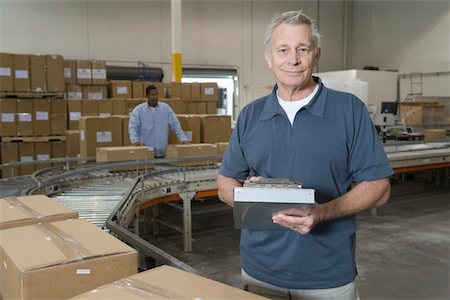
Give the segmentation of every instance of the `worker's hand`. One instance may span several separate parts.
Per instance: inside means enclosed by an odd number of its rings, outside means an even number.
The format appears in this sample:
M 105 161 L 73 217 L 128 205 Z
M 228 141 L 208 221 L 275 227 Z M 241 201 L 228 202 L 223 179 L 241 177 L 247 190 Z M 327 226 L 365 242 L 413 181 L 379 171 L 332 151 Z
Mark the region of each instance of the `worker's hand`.
M 275 213 L 272 217 L 273 222 L 280 225 L 303 234 L 306 234 L 310 232 L 318 222 L 318 219 L 314 213 L 314 212 L 320 205 L 316 203 L 315 205 L 288 209 Z
M 137 141 L 131 144 L 134 146 L 141 146 L 141 145 L 140 141 Z

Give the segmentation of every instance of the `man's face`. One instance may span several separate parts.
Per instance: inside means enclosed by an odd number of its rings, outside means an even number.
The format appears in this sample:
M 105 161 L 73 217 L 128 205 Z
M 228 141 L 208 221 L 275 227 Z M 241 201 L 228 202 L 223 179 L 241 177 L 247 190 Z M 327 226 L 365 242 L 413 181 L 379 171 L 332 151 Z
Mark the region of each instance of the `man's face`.
M 147 102 L 149 106 L 154 107 L 157 105 L 158 101 L 158 90 L 156 89 L 151 89 L 147 95 Z
M 304 24 L 297 25 L 281 24 L 274 31 L 272 39 L 272 47 L 270 51 L 266 51 L 265 56 L 266 61 L 269 67 L 272 71 L 280 88 L 301 88 L 305 87 L 311 78 L 315 64 L 317 63 L 320 57 L 320 48 L 314 52 L 312 41 L 312 36 L 310 31 L 308 25 Z

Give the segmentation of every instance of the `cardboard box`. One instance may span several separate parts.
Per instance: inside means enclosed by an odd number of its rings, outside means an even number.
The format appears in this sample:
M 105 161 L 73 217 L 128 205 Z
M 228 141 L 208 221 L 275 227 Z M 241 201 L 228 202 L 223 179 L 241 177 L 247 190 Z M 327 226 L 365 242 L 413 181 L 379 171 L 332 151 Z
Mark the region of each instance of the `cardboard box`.
M 191 101 L 191 84 L 189 83 L 182 83 L 181 86 L 181 100 L 186 101 Z
M 176 99 L 180 99 L 182 98 L 181 94 L 182 90 L 181 86 L 182 86 L 181 82 L 170 82 L 165 84 L 166 93 L 166 97 Z
M 67 84 L 76 84 L 77 82 L 77 62 L 76 60 L 72 60 L 64 59 L 64 82 Z
M 32 142 L 19 142 L 19 161 L 22 162 L 28 162 L 33 161 L 35 156 L 34 143 Z M 19 175 L 27 175 L 31 174 L 35 172 L 35 165 L 25 165 L 19 167 Z
M 190 142 L 195 143 L 200 143 L 201 137 L 201 117 L 196 115 L 177 115 L 177 117 L 183 130 L 190 139 Z M 169 135 L 168 144 L 180 144 L 178 138 L 174 132 L 170 130 Z
M 77 60 L 77 84 L 84 85 L 88 85 L 92 84 L 92 65 L 90 60 Z
M 133 98 L 144 98 L 145 96 L 143 86 L 144 85 L 142 81 L 133 81 L 132 84 L 132 92 Z
M 166 158 L 185 157 L 208 156 L 214 155 L 218 155 L 217 146 L 212 144 L 204 143 L 199 143 L 197 144 L 187 144 L 173 145 L 169 144 L 166 151 Z M 175 163 L 170 163 L 177 166 L 184 166 L 205 165 L 217 162 L 217 160 L 195 160 L 191 161 Z
M 67 120 L 68 100 L 62 99 L 53 99 L 50 101 L 51 129 L 51 135 L 64 135 L 66 130 L 67 130 Z
M 98 100 L 93 100 L 83 99 L 82 102 L 82 111 L 81 115 L 84 116 L 98 116 Z
M 165 98 L 167 99 L 161 99 L 158 101 L 168 104 L 176 114 L 186 114 L 187 112 L 187 102 L 177 99 L 169 99 Z
M 98 104 L 98 115 L 101 116 L 107 117 L 112 115 L 113 113 L 113 101 L 110 100 L 112 99 L 103 99 L 101 100 L 97 100 Z
M 79 128 L 79 120 L 81 116 L 82 108 L 82 100 L 68 100 L 67 105 L 68 103 L 68 129 L 71 130 L 78 130 Z
M 33 120 L 34 124 L 34 134 L 37 136 L 49 136 L 51 133 L 51 125 L 50 114 L 51 106 L 49 102 L 53 100 L 43 99 L 33 99 L 33 108 L 34 116 Z
M 64 64 L 64 58 L 60 55 L 45 55 L 46 62 L 46 66 L 47 88 L 48 92 L 65 92 Z
M 12 54 L 6 53 L 0 53 L 0 91 L 13 91 L 13 80 L 14 82 L 13 73 L 13 61 Z
M 213 101 L 217 102 L 218 100 L 218 87 L 217 83 L 213 82 L 209 83 L 202 83 L 200 84 L 201 90 L 201 101 Z
M 17 108 L 17 104 L 15 99 L 8 99 L 0 99 L 0 137 L 12 136 L 16 136 L 17 126 L 16 118 Z
M 127 80 L 113 80 L 109 82 L 109 97 L 112 98 L 132 98 L 132 88 L 131 81 Z
M 13 57 L 14 82 L 13 84 L 15 92 L 30 92 L 30 74 L 29 55 L 24 55 L 14 54 Z
M 201 142 L 205 143 L 228 142 L 230 138 L 231 134 L 231 116 L 225 115 L 202 115 L 201 134 L 201 138 L 202 136 Z
M 44 195 L 32 195 L 28 196 L 24 196 L 0 198 L 0 230 L 41 223 L 45 223 L 69 219 L 74 219 L 78 218 L 78 213 L 72 210 Z
M 446 140 L 446 129 L 426 129 L 424 132 L 424 138 L 425 142 L 442 141 Z
M 0 267 L 0 288 L 4 299 L 65 299 L 133 274 L 137 273 L 137 252 L 129 246 L 85 220 L 77 219 L 66 220 L 12 228 L 0 231 L 0 260 L 3 262 Z
M 209 114 L 217 114 L 217 102 L 207 101 L 206 104 L 206 113 Z
M 187 109 L 187 113 L 190 114 L 206 114 L 207 112 L 207 102 L 205 101 L 188 101 L 187 103 L 186 101 Z
M 217 145 L 218 153 L 220 155 L 224 155 L 228 146 L 229 143 L 227 142 L 218 142 L 214 144 Z
M 19 162 L 19 152 L 18 143 L 3 143 L 5 142 L 1 143 L 0 144 L 1 164 L 5 164 L 10 163 Z M 19 171 L 17 166 L 13 168 L 4 168 L 1 170 L 2 178 L 7 178 L 14 177 L 19 175 Z
M 110 99 L 112 102 L 113 111 L 112 112 L 113 115 L 124 115 L 129 113 L 127 110 L 127 106 L 126 99 L 122 99 L 118 98 L 120 99 Z
M 94 157 L 96 154 L 96 148 L 101 147 L 122 146 L 122 120 L 119 116 L 105 117 L 83 117 L 80 118 L 80 156 L 85 157 Z
M 53 141 L 51 142 L 52 152 L 52 158 L 65 158 L 66 156 L 66 142 L 64 141 Z M 55 163 L 57 162 L 53 163 L 53 166 L 57 166 L 64 165 L 64 163 Z
M 154 159 L 154 152 L 153 148 L 145 146 L 121 146 L 119 147 L 103 147 L 97 148 L 96 153 L 96 162 L 132 161 L 143 160 L 150 160 Z M 154 168 L 152 164 L 142 164 L 137 166 L 126 166 L 109 169 L 109 171 L 139 170 Z
M 106 66 L 106 62 L 102 60 L 92 60 L 92 84 L 106 85 L 107 83 Z
M 163 265 L 103 286 L 96 289 L 73 298 L 78 300 L 87 299 L 111 299 L 115 298 L 120 299 L 141 299 L 144 297 L 148 299 L 208 299 L 223 300 L 232 299 L 247 300 L 268 299 L 216 281 L 166 265 Z
M 17 136 L 34 136 L 33 119 L 33 100 L 29 99 L 17 99 L 16 103 L 17 105 L 17 119 L 16 117 L 17 125 Z
M 122 120 L 122 142 L 123 146 L 131 146 L 131 144 L 128 127 L 129 123 L 129 116 L 127 115 L 120 115 L 120 116 Z
M 67 84 L 66 87 L 66 98 L 70 100 L 81 100 L 83 97 L 83 90 L 81 85 L 73 84 Z
M 124 114 L 128 114 L 132 112 L 134 108 L 140 104 L 141 104 L 147 101 L 146 99 L 126 99 L 126 113 Z
M 158 97 L 161 98 L 165 98 L 166 96 L 166 92 L 164 83 L 160 82 L 149 82 L 145 81 L 147 82 L 143 82 L 143 94 L 146 99 L 146 90 L 147 86 L 151 85 L 155 86 L 158 90 Z
M 48 142 L 36 142 L 34 143 L 35 149 L 35 155 L 34 160 L 37 161 L 47 161 L 52 158 L 52 151 L 51 144 Z M 52 165 L 51 163 L 48 163 L 44 164 L 36 164 L 35 167 L 36 171 L 39 170 L 51 167 Z
M 107 89 L 105 85 L 87 85 L 82 87 L 82 98 L 84 99 L 97 100 L 104 99 L 108 98 L 107 91 Z
M 69 157 L 77 157 L 80 153 L 80 131 L 78 130 L 67 130 L 66 133 L 66 156 Z
M 191 88 L 191 101 L 202 101 L 201 94 L 201 90 L 200 83 L 192 83 L 190 84 Z
M 45 56 L 41 55 L 31 55 L 29 56 L 30 62 L 30 77 L 31 91 L 38 92 L 45 92 L 47 91 L 46 68 L 45 60 Z

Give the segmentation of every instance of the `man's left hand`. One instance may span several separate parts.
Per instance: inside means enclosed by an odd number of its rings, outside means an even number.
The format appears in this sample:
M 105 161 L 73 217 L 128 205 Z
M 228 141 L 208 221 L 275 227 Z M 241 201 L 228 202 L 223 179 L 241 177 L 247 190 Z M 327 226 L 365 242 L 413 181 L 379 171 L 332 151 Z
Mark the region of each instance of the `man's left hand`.
M 273 222 L 277 224 L 298 232 L 302 234 L 306 234 L 310 232 L 318 222 L 315 217 L 314 212 L 313 214 L 314 209 L 318 208 L 319 204 L 315 203 L 312 207 L 292 208 L 284 210 L 274 214 L 272 217 Z

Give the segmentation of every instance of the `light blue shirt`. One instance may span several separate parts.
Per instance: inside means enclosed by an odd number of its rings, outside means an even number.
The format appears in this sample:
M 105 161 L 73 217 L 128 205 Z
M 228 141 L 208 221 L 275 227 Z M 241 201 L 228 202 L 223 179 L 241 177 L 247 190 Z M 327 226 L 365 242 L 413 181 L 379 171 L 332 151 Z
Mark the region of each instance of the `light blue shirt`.
M 156 158 L 157 157 L 165 155 L 168 142 L 169 128 L 174 131 L 180 141 L 188 141 L 188 139 L 171 107 L 165 103 L 159 102 L 154 109 L 150 107 L 146 101 L 133 109 L 130 115 L 129 124 L 129 132 L 131 144 L 139 140 L 144 145 L 154 148 Z

